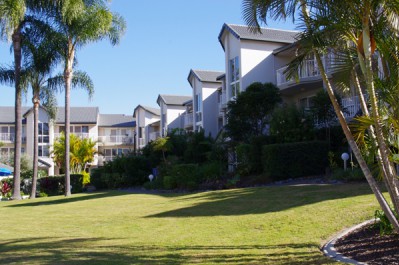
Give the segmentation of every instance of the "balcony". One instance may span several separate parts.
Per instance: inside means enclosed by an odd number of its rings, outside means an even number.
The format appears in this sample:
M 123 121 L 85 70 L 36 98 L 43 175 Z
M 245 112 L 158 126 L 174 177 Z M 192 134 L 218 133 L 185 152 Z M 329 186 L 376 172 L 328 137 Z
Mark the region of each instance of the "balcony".
M 195 114 L 196 116 L 196 120 L 195 118 L 196 123 L 202 122 L 202 112 L 196 112 Z
M 224 111 L 227 106 L 227 98 L 225 93 L 222 93 L 219 97 L 219 111 L 220 113 Z
M 341 102 L 342 104 L 343 109 L 347 110 L 346 111 L 344 114 L 346 118 L 352 118 L 358 113 L 361 108 L 360 103 L 359 96 L 356 96 L 352 97 L 342 98 Z M 364 95 L 366 101 L 368 99 L 368 95 Z
M 156 139 L 161 137 L 160 133 L 158 132 L 153 132 L 149 133 L 149 141 L 155 141 Z
M 98 142 L 104 145 L 133 145 L 134 143 L 134 137 L 132 137 L 124 135 L 113 135 L 109 136 L 98 136 Z
M 305 82 L 316 81 L 321 80 L 321 76 L 319 68 L 317 64 L 316 60 L 312 59 L 304 60 L 301 66 L 298 70 L 298 74 L 299 82 Z M 286 67 L 281 68 L 276 71 L 277 79 L 277 86 L 284 89 L 285 88 L 296 83 L 296 80 L 293 78 L 288 78 L 284 72 L 288 68 Z M 322 57 L 323 64 L 327 72 L 330 73 L 332 69 L 331 60 L 331 54 Z
M 97 136 L 93 134 L 85 133 L 70 133 L 76 136 L 81 139 L 86 139 L 90 138 L 95 141 L 97 140 Z M 55 139 L 59 138 L 62 134 L 61 133 L 58 133 L 54 134 Z
M 14 143 L 15 141 L 15 134 L 13 133 L 0 133 L 0 142 L 5 143 Z M 22 143 L 26 143 L 26 136 L 24 135 L 22 135 Z
M 139 138 L 138 140 L 138 144 L 139 148 L 141 148 L 145 147 L 146 143 L 145 139 L 143 138 Z
M 188 113 L 184 115 L 184 128 L 188 128 L 193 126 L 193 113 Z

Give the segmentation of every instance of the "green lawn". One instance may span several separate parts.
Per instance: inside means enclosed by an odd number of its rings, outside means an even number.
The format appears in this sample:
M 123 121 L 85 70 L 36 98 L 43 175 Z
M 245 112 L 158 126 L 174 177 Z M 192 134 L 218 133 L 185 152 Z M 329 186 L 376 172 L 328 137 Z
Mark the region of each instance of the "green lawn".
M 296 186 L 251 188 L 184 194 L 161 194 L 157 195 L 124 193 L 116 191 L 74 195 L 70 198 L 55 197 L 17 202 L 0 202 L 1 227 L 0 232 L 0 264 L 191 264 L 334 264 L 318 251 L 323 242 L 342 229 L 371 218 L 377 205 L 366 184 L 346 184 L 333 186 Z

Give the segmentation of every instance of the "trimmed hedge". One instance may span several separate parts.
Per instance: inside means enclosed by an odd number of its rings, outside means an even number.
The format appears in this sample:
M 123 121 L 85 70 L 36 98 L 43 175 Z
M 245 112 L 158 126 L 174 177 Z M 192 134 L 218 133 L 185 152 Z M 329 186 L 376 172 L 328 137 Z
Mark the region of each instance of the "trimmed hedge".
M 59 175 L 61 176 L 51 176 L 38 179 L 40 190 L 40 192 L 43 192 L 50 196 L 60 195 L 64 194 L 65 180 L 65 176 L 63 175 Z M 83 175 L 81 174 L 71 174 L 70 177 L 70 182 L 72 187 L 71 192 L 72 193 L 81 193 L 83 188 Z
M 265 176 L 270 178 L 275 181 L 292 178 L 296 178 L 321 174 L 325 174 L 325 170 L 328 165 L 328 143 L 320 141 L 314 141 L 310 142 L 304 142 L 267 145 L 263 147 L 262 157 L 263 165 L 263 171 Z
M 170 170 L 168 171 L 168 175 L 164 176 L 163 179 L 164 188 L 167 189 L 193 190 L 197 189 L 202 180 L 202 178 L 199 166 L 195 164 L 181 164 L 172 166 Z

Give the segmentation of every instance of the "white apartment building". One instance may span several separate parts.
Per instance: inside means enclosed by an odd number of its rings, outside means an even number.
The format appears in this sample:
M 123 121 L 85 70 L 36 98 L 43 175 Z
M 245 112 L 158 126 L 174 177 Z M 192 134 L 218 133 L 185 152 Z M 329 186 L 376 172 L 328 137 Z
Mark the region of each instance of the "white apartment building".
M 99 114 L 99 107 L 71 107 L 70 112 L 70 132 L 82 138 L 90 138 L 95 141 L 98 152 L 94 160 L 90 165 L 94 167 L 103 165 L 103 161 L 108 161 L 119 155 L 125 154 L 133 150 L 133 137 L 135 130 L 135 122 L 132 116 Z M 45 109 L 41 107 L 39 110 L 39 126 L 38 137 L 39 167 L 48 171 L 49 175 L 59 174 L 59 169 L 52 160 L 51 155 L 52 147 L 54 142 L 65 129 L 64 123 L 65 117 L 65 112 L 63 107 L 59 107 L 57 111 L 56 118 L 52 120 Z M 9 157 L 13 155 L 14 149 L 15 116 L 14 115 L 14 107 L 0 107 L 0 141 L 3 145 L 0 149 L 0 157 Z M 28 107 L 23 107 L 22 149 L 22 153 L 26 153 L 33 158 L 33 129 L 34 125 L 33 116 L 33 109 Z
M 217 113 L 219 112 L 218 101 L 218 94 L 217 90 L 221 87 L 222 83 L 218 78 L 224 72 L 214 71 L 195 70 L 191 69 L 188 76 L 188 81 L 192 87 L 193 99 L 192 103 L 193 115 L 193 130 L 195 131 L 204 130 L 206 136 L 210 135 L 215 138 L 218 133 Z
M 141 105 L 138 105 L 134 110 L 133 116 L 136 122 L 136 128 L 137 132 L 135 138 L 135 150 L 139 150 L 146 146 L 149 142 L 154 140 L 160 137 L 160 126 L 161 114 L 160 109 L 155 108 Z
M 160 107 L 160 136 L 165 137 L 170 130 L 178 128 L 183 128 L 184 119 L 186 110 L 186 106 L 183 104 L 192 99 L 191 96 L 165 95 L 160 94 L 157 99 L 157 103 Z

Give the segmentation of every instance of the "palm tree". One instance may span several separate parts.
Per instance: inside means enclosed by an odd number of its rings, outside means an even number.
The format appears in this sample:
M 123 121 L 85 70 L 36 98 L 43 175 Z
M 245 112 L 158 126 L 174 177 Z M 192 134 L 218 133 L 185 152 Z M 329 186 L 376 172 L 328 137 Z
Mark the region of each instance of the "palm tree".
M 14 160 L 14 169 L 13 190 L 12 199 L 17 200 L 21 200 L 20 187 L 20 166 L 22 139 L 22 113 L 21 109 L 22 105 L 22 93 L 20 84 L 21 62 L 22 55 L 21 54 L 21 43 L 22 39 L 21 32 L 23 25 L 23 21 L 26 10 L 25 0 L 13 0 L 15 1 L 0 0 L 0 30 L 3 36 L 6 35 L 12 40 L 14 56 L 15 86 L 15 137 Z
M 372 56 L 373 37 L 370 33 L 370 26 L 369 21 L 373 21 L 370 10 L 375 6 L 376 2 L 382 3 L 387 1 L 311 1 L 301 0 L 297 1 L 267 0 L 244 0 L 243 5 L 243 12 L 244 18 L 249 25 L 255 30 L 259 28 L 259 24 L 258 20 L 267 23 L 266 19 L 270 14 L 270 17 L 284 19 L 290 16 L 294 17 L 295 12 L 299 7 L 301 14 L 301 18 L 305 25 L 305 32 L 301 37 L 308 40 L 314 40 L 308 43 L 308 51 L 314 55 L 321 73 L 325 88 L 333 105 L 336 114 L 350 146 L 355 155 L 364 174 L 381 207 L 393 226 L 398 233 L 399 231 L 399 224 L 373 177 L 369 168 L 351 132 L 340 107 L 333 87 L 322 62 L 320 50 L 329 48 L 319 44 L 323 44 L 323 38 L 320 38 L 320 30 L 325 31 L 332 27 L 328 23 L 321 26 L 315 18 L 310 15 L 310 11 L 320 17 L 325 19 L 324 15 L 332 10 L 339 12 L 334 14 L 335 20 L 344 21 L 349 21 L 351 16 L 343 16 L 339 9 L 343 11 L 352 10 L 355 17 L 360 15 L 361 34 L 356 39 L 362 39 L 362 42 L 355 42 L 359 54 L 361 54 L 359 62 L 367 85 L 366 86 L 371 99 L 372 116 L 374 120 L 374 126 L 379 149 L 377 155 L 381 156 L 381 166 L 388 184 L 388 189 L 395 189 L 393 168 L 388 159 L 388 153 L 382 133 L 380 122 L 380 118 L 373 84 L 372 61 L 371 54 Z M 334 32 L 342 33 L 334 36 L 342 36 L 349 33 L 350 30 L 354 30 L 355 34 L 359 32 L 354 29 L 354 26 L 347 23 L 346 27 L 342 27 L 338 22 Z M 397 191 L 390 191 L 391 198 L 395 206 L 398 198 Z M 295 61 L 296 67 L 306 56 L 306 52 Z
M 59 32 L 63 35 L 65 40 L 64 45 L 63 59 L 64 63 L 65 105 L 65 146 L 70 146 L 70 90 L 73 77 L 73 71 L 75 59 L 75 54 L 78 49 L 86 44 L 108 38 L 113 45 L 118 44 L 125 29 L 125 22 L 122 17 L 111 12 L 108 8 L 105 0 L 94 0 L 90 1 L 78 0 L 71 0 L 59 1 L 55 0 L 54 3 L 57 3 L 49 11 L 53 13 Z M 65 196 L 70 196 L 70 166 L 69 161 L 70 153 L 69 148 L 65 148 Z

